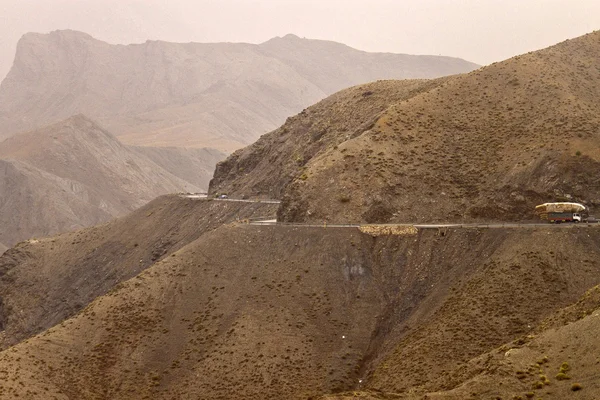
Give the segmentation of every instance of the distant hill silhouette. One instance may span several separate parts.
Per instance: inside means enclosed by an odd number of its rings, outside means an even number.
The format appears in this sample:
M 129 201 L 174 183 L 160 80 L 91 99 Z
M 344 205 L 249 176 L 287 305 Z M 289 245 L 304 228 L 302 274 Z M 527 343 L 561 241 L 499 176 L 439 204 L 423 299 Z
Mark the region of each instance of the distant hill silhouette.
M 264 133 L 283 123 L 286 117 L 345 87 L 380 79 L 428 78 L 471 71 L 478 65 L 459 59 L 447 57 L 365 53 L 335 42 L 301 39 L 292 35 L 274 39 L 260 45 L 224 43 L 216 44 L 187 43 L 183 44 L 154 41 L 130 45 L 111 45 L 76 31 L 56 31 L 49 34 L 27 33 L 19 42 L 13 67 L 0 87 L 0 137 L 37 128 L 80 113 L 91 117 L 128 144 L 161 146 L 208 147 L 231 151 L 251 143 Z

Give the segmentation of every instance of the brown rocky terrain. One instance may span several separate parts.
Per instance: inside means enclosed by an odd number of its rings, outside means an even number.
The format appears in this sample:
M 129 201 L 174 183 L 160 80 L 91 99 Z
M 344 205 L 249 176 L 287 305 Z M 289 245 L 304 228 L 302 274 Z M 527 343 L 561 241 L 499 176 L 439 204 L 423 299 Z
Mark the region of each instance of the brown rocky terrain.
M 599 398 L 600 224 L 559 225 L 493 228 L 458 228 L 418 229 L 413 226 L 310 227 L 297 224 L 256 225 L 244 223 L 247 218 L 272 217 L 276 205 L 209 200 L 166 196 L 118 221 L 62 236 L 23 243 L 0 256 L 0 320 L 3 330 L 0 357 L 0 398 L 55 399 L 351 399 L 459 400 L 594 399 Z M 310 108 L 218 166 L 210 192 L 238 196 L 283 198 L 278 212 L 281 219 L 301 221 L 502 220 L 525 218 L 538 200 L 575 199 L 594 207 L 598 204 L 600 150 L 595 106 L 600 70 L 593 55 L 600 49 L 600 32 L 463 75 L 430 81 L 382 82 L 350 88 Z
M 0 337 L 0 348 L 4 348 L 32 335 L 47 329 L 75 314 L 97 297 L 105 294 L 119 283 L 132 277 L 210 231 L 224 224 L 241 219 L 275 215 L 275 206 L 271 204 L 240 203 L 185 199 L 170 194 L 157 199 L 123 218 L 114 220 L 106 224 L 49 238 L 35 239 L 23 242 L 6 252 L 0 260 L 0 286 L 2 333 Z
M 443 83 L 447 78 L 440 78 L 435 80 L 380 81 L 349 88 L 333 95 L 293 117 L 289 118 L 283 126 L 271 133 L 263 136 L 255 143 L 234 153 L 224 161 L 218 164 L 210 188 L 211 193 L 221 192 L 254 197 L 281 198 L 289 184 L 298 177 L 305 179 L 304 171 L 308 162 L 322 153 L 360 134 L 373 125 L 381 113 L 393 104 L 409 98 Z
M 598 382 L 598 366 L 600 362 L 597 351 L 600 316 L 600 287 L 596 286 L 591 289 L 576 303 L 558 311 L 541 323 L 531 334 L 501 346 L 471 360 L 452 377 L 456 386 L 450 390 L 433 392 L 425 395 L 416 393 L 404 394 L 385 393 L 379 390 L 351 391 L 343 394 L 322 396 L 322 400 L 345 400 L 358 397 L 366 400 L 385 399 L 430 399 L 451 400 L 474 399 L 526 399 L 533 398 L 556 399 L 596 399 L 600 390 Z
M 37 128 L 80 113 L 87 115 L 118 136 L 125 143 L 139 145 L 217 148 L 229 152 L 251 143 L 260 135 L 278 126 L 289 116 L 343 88 L 378 79 L 430 78 L 470 71 L 478 66 L 460 59 L 441 57 L 365 53 L 337 43 L 302 39 L 291 35 L 258 45 L 244 44 L 208 44 L 194 43 L 180 44 L 155 41 L 125 46 L 101 42 L 84 33 L 69 31 L 57 31 L 49 34 L 27 34 L 20 40 L 13 67 L 0 87 L 0 137 Z
M 16 135 L 0 143 L 0 222 L 2 226 L 0 241 L 10 246 L 21 240 L 62 232 L 100 223 L 124 214 L 146 203 L 161 194 L 188 191 L 199 191 L 207 187 L 194 185 L 207 182 L 207 171 L 218 157 L 218 153 L 202 150 L 130 148 L 121 144 L 115 137 L 85 117 L 80 115 L 39 130 Z M 195 168 L 198 175 L 192 176 Z
M 111 218 L 110 214 L 86 201 L 88 194 L 77 182 L 64 179 L 21 162 L 0 160 L 0 216 L 2 229 L 0 235 L 1 240 L 8 245 L 12 245 L 18 241 L 38 236 L 75 229 L 82 226 L 98 224 Z
M 528 392 L 536 377 L 533 371 L 518 373 L 531 358 L 514 358 L 514 374 L 502 374 L 503 368 L 483 368 L 505 355 L 512 345 L 524 352 L 536 341 L 552 334 L 554 327 L 538 332 L 538 326 L 561 325 L 566 313 L 552 319 L 556 311 L 578 301 L 590 286 L 600 283 L 600 228 L 557 229 L 550 228 L 470 230 L 426 231 L 387 236 L 373 236 L 355 229 L 267 226 L 227 225 L 201 236 L 92 303 L 76 316 L 0 354 L 0 370 L 4 377 L 0 398 L 106 398 L 307 399 L 334 392 L 380 393 L 375 398 L 421 398 L 429 393 L 444 398 L 478 398 Z M 599 394 L 591 380 L 597 367 L 587 359 L 576 360 L 581 351 L 572 346 L 547 346 L 549 387 L 544 390 L 543 398 L 558 399 L 572 391 L 553 376 L 562 362 L 571 362 L 572 378 L 581 382 L 588 397 Z M 8 268 L 27 280 L 23 259 L 35 260 L 50 252 L 51 239 L 28 247 L 41 246 L 34 257 L 21 250 L 21 259 Z M 504 387 L 468 383 L 474 379 L 481 382 L 494 372 L 511 384 Z M 37 311 L 34 305 L 19 316 L 21 321 Z M 0 261 L 15 260 L 12 249 Z M 170 202 L 163 211 L 171 216 L 170 207 L 179 206 Z M 70 252 L 79 254 L 77 241 Z
M 540 51 L 527 54 L 462 75 L 431 83 L 426 89 L 401 94 L 391 101 L 383 101 L 370 93 L 402 92 L 402 83 L 380 82 L 374 91 L 366 87 L 343 92 L 291 119 L 281 128 L 264 136 L 257 144 L 235 154 L 217 168 L 211 191 L 226 191 L 238 195 L 254 195 L 270 185 L 278 188 L 274 194 L 285 200 L 278 216 L 287 221 L 416 222 L 482 220 L 521 220 L 531 218 L 532 207 L 542 201 L 573 199 L 585 203 L 593 209 L 600 203 L 600 178 L 595 172 L 600 169 L 600 119 L 595 111 L 600 105 L 600 65 L 594 55 L 600 50 L 600 31 Z M 266 165 L 260 157 L 280 152 L 287 155 L 299 154 L 296 168 L 288 168 L 294 159 L 274 159 L 276 165 Z M 309 152 L 297 153 L 300 143 L 310 148 Z M 364 107 L 373 107 L 373 113 L 364 113 Z M 365 97 L 358 101 L 361 89 Z M 328 132 L 322 141 L 318 135 Z

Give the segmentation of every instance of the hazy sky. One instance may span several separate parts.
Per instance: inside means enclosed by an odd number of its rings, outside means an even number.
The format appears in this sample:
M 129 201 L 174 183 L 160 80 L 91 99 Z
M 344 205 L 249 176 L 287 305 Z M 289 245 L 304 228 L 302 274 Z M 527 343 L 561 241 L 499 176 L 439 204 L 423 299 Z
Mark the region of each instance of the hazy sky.
M 600 28 L 600 0 L 0 0 L 0 80 L 4 77 L 13 60 L 16 43 L 22 34 L 30 31 L 41 32 L 67 28 L 84 31 L 99 39 L 114 43 L 134 43 L 152 39 L 185 42 L 193 41 L 204 42 L 236 41 L 259 43 L 273 37 L 293 33 L 303 37 L 339 41 L 361 50 L 421 54 L 440 54 L 460 57 L 482 64 L 502 60 L 517 54 L 541 48 Z

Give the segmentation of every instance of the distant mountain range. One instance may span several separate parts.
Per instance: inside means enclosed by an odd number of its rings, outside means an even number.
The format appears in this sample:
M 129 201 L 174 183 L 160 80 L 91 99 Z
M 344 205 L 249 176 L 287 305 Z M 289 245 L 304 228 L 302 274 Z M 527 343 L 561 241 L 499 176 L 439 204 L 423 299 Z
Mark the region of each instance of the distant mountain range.
M 158 148 L 140 148 L 123 145 L 112 135 L 84 116 L 79 115 L 38 130 L 14 135 L 0 144 L 0 242 L 11 246 L 17 241 L 75 229 L 103 222 L 126 213 L 146 203 L 160 194 L 204 190 L 212 173 L 212 166 L 223 155 L 215 151 L 198 149 Z
M 277 197 L 283 200 L 279 213 L 280 221 L 299 222 L 358 222 L 379 223 L 491 221 L 520 221 L 534 219 L 534 205 L 551 200 L 583 202 L 594 212 L 600 209 L 600 118 L 597 111 L 600 107 L 600 65 L 596 56 L 600 50 L 600 32 L 595 32 L 551 47 L 487 66 L 467 74 L 431 80 L 377 82 L 344 90 L 292 117 L 280 128 L 262 137 L 252 145 L 236 152 L 217 167 L 210 190 L 237 196 Z
M 81 113 L 97 121 L 127 144 L 150 146 L 207 147 L 229 152 L 255 141 L 260 135 L 277 127 L 288 117 L 321 99 L 343 88 L 380 79 L 429 78 L 466 72 L 478 68 L 476 64 L 450 57 L 366 53 L 335 42 L 302 39 L 293 35 L 273 39 L 260 45 L 232 43 L 209 44 L 193 43 L 181 44 L 156 41 L 130 45 L 112 45 L 95 39 L 87 34 L 73 31 L 56 31 L 49 34 L 26 33 L 19 42 L 14 65 L 0 87 L 0 137 L 7 137 L 18 132 L 35 129 Z

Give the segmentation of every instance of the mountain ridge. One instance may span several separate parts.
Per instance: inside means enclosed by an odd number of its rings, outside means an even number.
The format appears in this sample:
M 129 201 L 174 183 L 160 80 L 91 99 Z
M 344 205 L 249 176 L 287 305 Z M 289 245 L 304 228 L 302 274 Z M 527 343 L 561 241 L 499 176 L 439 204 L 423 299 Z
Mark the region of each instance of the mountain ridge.
M 598 229 L 497 229 L 489 230 L 449 229 L 443 236 L 435 230 L 373 236 L 355 228 L 333 229 L 231 224 L 212 230 L 94 301 L 75 317 L 0 353 L 0 368 L 9 378 L 3 394 L 43 398 L 42 387 L 58 397 L 92 398 L 98 393 L 108 393 L 113 398 L 163 398 L 182 397 L 219 398 L 302 399 L 358 388 L 370 389 L 382 399 L 397 399 L 400 390 L 408 400 L 431 394 L 449 399 L 462 398 L 445 392 L 450 387 L 447 379 L 470 379 L 465 367 L 481 372 L 477 357 L 535 332 L 538 324 L 558 310 L 576 302 L 590 286 L 598 283 L 598 247 L 588 247 L 600 241 Z M 52 241 L 31 244 L 42 254 L 51 252 Z M 470 396 L 487 395 L 490 385 L 471 387 Z M 541 280 L 537 291 L 525 290 L 532 281 Z M 564 400 L 563 391 L 543 397 Z M 503 394 L 515 389 L 511 386 L 496 388 Z M 553 352 L 551 365 L 562 362 Z M 525 391 L 530 378 L 516 389 Z M 20 268 L 24 261 L 16 260 L 12 268 Z M 267 251 L 255 243 L 269 243 Z M 516 274 L 520 284 L 511 286 Z M 572 262 L 586 267 L 573 269 Z M 546 251 L 550 244 L 556 253 Z
M 391 101 L 380 113 L 364 120 L 359 132 L 346 132 L 345 120 L 380 101 L 367 86 L 363 87 L 364 98 L 360 99 L 360 85 L 354 92 L 346 91 L 306 110 L 276 130 L 262 137 L 256 144 L 236 153 L 217 167 L 211 191 L 228 191 L 236 195 L 255 195 L 259 186 L 275 181 L 282 204 L 279 215 L 281 221 L 314 222 L 444 222 L 504 220 L 508 221 L 531 220 L 533 206 L 547 201 L 572 199 L 586 204 L 594 211 L 600 204 L 600 180 L 591 172 L 600 168 L 600 122 L 594 110 L 598 107 L 600 68 L 591 54 L 600 49 L 600 31 L 488 66 L 466 74 L 453 76 Z M 280 152 L 299 155 L 297 166 L 289 169 L 290 160 L 280 160 L 271 167 L 273 174 L 261 175 L 263 165 L 258 155 Z M 323 103 L 333 107 L 346 104 L 337 120 L 328 119 Z M 379 82 L 379 91 L 392 91 L 397 82 Z M 312 151 L 303 152 L 296 147 L 301 142 L 311 143 Z M 312 131 L 310 127 L 327 127 L 325 136 Z M 288 143 L 280 140 L 285 137 L 295 137 Z
M 181 168 L 179 164 L 192 164 L 192 169 L 199 168 L 191 181 L 207 183 L 208 175 L 205 171 L 209 166 L 195 157 L 210 155 L 219 159 L 220 154 L 207 151 L 185 151 L 180 149 L 152 150 L 130 148 L 120 143 L 114 136 L 83 115 L 78 115 L 58 123 L 36 130 L 15 135 L 0 143 L 0 158 L 3 172 L 0 184 L 0 218 L 3 224 L 0 240 L 7 245 L 13 245 L 18 241 L 97 224 L 127 213 L 162 194 L 178 192 L 199 192 L 201 188 L 184 179 L 192 172 Z M 169 170 L 179 173 L 183 178 L 173 175 Z M 154 162 L 152 158 L 163 164 L 165 168 Z
M 97 121 L 127 144 L 154 146 L 209 147 L 228 152 L 252 142 L 261 134 L 276 127 L 290 115 L 336 91 L 355 84 L 383 78 L 429 77 L 459 73 L 475 69 L 477 65 L 458 59 L 400 55 L 388 55 L 365 53 L 334 42 L 287 38 L 258 44 L 221 43 L 213 44 L 152 41 L 129 45 L 111 45 L 75 31 L 56 31 L 49 34 L 27 34 L 19 42 L 14 66 L 0 86 L 0 138 L 82 113 Z

